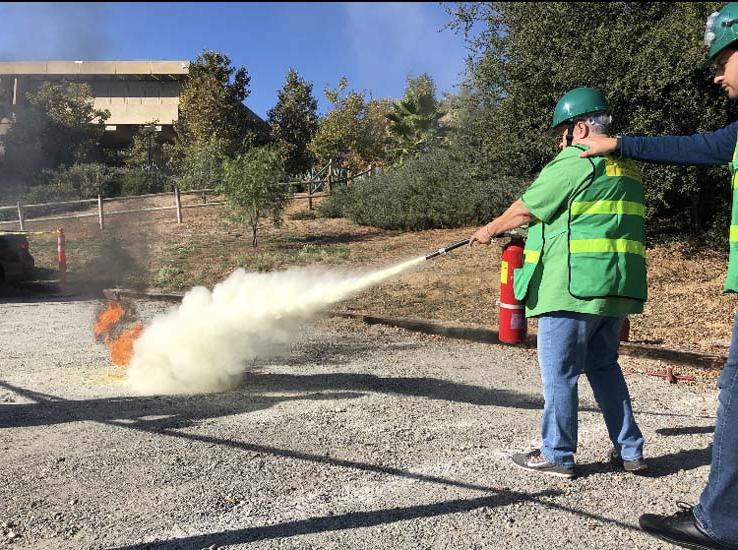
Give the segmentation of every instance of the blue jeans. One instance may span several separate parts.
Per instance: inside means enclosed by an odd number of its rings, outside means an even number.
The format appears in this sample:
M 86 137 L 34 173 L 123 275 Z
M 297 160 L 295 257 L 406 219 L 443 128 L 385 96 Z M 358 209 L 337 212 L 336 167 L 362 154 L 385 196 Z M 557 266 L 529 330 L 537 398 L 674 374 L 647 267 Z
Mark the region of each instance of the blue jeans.
M 642 459 L 643 437 L 634 419 L 629 393 L 618 360 L 619 337 L 623 318 L 568 312 L 554 312 L 539 316 L 538 333 L 538 352 L 545 402 L 542 421 L 542 454 L 549 462 L 566 467 L 574 466 L 574 454 L 577 449 L 578 427 L 578 379 L 582 372 L 586 375 L 605 420 L 609 435 L 615 449 L 624 460 Z
M 720 391 L 712 453 L 712 459 L 708 482 L 701 495 L 699 504 L 693 510 L 695 516 L 708 535 L 727 546 L 738 547 L 738 314 L 734 323 L 731 345 L 727 362 L 721 374 L 718 384 Z

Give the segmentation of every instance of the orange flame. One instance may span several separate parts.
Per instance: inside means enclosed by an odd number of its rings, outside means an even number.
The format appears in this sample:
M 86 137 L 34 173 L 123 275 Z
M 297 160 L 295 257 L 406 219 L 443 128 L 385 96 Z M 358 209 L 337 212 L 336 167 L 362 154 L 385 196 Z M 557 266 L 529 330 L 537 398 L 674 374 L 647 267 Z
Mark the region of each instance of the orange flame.
M 125 314 L 125 310 L 120 302 L 114 301 L 109 301 L 106 309 L 99 314 L 94 330 L 96 338 L 107 338 L 111 332 L 115 329 L 122 319 Z
M 135 341 L 139 336 L 143 329 L 143 325 L 138 324 L 125 331 L 116 339 L 108 343 L 113 363 L 118 366 L 127 366 L 132 358 L 133 352 L 133 345 Z
M 127 311 L 119 301 L 109 301 L 106 308 L 99 314 L 95 324 L 94 331 L 96 338 L 103 341 L 110 350 L 113 363 L 118 366 L 127 366 L 132 358 L 133 352 L 133 344 L 140 335 L 143 329 L 143 325 L 137 324 L 132 327 L 121 332 L 119 328 L 123 321 Z

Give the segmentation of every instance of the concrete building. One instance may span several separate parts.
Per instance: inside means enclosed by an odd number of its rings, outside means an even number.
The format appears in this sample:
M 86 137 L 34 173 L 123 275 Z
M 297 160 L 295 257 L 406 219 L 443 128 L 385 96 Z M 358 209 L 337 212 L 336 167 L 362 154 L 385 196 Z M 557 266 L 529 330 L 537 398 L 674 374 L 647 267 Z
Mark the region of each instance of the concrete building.
M 25 94 L 37 88 L 45 81 L 75 81 L 88 83 L 92 90 L 95 108 L 108 110 L 111 116 L 106 122 L 105 141 L 112 144 L 127 144 L 139 126 L 156 120 L 160 131 L 171 133 L 178 118 L 179 99 L 183 84 L 188 75 L 189 61 L 20 61 L 16 62 L 0 62 L 0 84 L 3 88 L 3 94 L 11 104 L 11 112 L 27 103 Z M 0 120 L 0 134 L 4 133 L 12 122 L 12 117 Z

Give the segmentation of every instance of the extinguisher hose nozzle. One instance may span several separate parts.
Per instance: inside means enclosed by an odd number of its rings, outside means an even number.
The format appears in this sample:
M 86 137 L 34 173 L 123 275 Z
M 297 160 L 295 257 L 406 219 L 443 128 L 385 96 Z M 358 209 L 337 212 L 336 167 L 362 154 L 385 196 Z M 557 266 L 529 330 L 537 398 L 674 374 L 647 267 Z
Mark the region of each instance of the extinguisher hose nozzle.
M 425 255 L 425 260 L 429 260 L 435 258 L 462 246 L 469 244 L 471 238 L 467 238 L 452 243 L 429 254 Z M 495 235 L 495 238 L 509 238 L 522 240 L 522 237 L 515 230 L 510 232 L 505 232 Z
M 437 257 L 457 248 L 468 244 L 471 239 L 467 238 L 462 240 L 457 241 L 437 250 L 426 255 L 425 258 L 427 260 Z

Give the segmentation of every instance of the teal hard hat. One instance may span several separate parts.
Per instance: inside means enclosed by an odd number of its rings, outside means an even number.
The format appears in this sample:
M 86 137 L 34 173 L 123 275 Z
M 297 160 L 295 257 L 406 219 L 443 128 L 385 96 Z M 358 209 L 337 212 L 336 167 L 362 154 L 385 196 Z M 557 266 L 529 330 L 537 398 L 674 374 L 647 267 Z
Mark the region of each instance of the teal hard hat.
M 555 106 L 551 128 L 555 128 L 563 123 L 570 122 L 587 114 L 608 111 L 608 104 L 600 90 L 593 88 L 582 87 L 571 90 L 562 96 Z
M 704 38 L 706 44 L 709 48 L 708 57 L 711 59 L 715 58 L 724 49 L 738 40 L 738 2 L 732 2 L 725 5 L 720 11 L 712 13 L 707 19 Z

